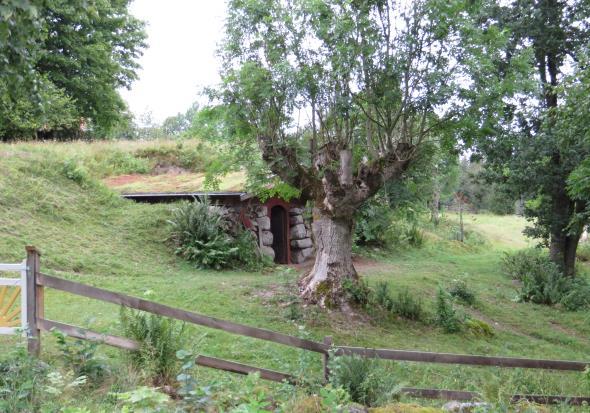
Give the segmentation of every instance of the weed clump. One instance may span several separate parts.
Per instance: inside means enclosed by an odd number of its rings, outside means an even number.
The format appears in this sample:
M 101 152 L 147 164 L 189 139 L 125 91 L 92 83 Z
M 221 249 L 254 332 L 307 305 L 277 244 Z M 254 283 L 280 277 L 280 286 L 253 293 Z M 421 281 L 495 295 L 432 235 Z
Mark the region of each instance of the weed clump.
M 173 384 L 178 362 L 176 354 L 183 347 L 185 336 L 184 324 L 179 326 L 174 320 L 152 314 L 127 309 L 123 307 L 120 313 L 120 319 L 126 336 L 140 343 L 140 349 L 131 353 L 130 358 L 131 364 L 139 370 L 147 373 L 152 379 L 155 385 Z
M 393 369 L 394 365 L 392 362 L 385 362 L 375 359 L 363 358 L 359 356 L 344 356 L 332 358 L 330 363 L 331 379 L 331 384 L 336 388 L 342 388 L 349 394 L 352 401 L 367 406 L 376 406 L 385 404 L 399 398 L 400 392 L 400 386 L 395 377 Z
M 518 293 L 518 297 L 520 301 L 549 305 L 561 304 L 567 311 L 574 311 L 590 307 L 590 285 L 586 279 L 579 277 L 568 277 L 564 276 L 559 266 L 551 261 L 548 256 L 538 249 L 529 249 L 510 254 L 506 254 L 502 262 L 504 271 L 514 279 L 521 281 L 522 285 Z
M 463 321 L 456 310 L 448 293 L 439 287 L 436 300 L 436 312 L 434 320 L 435 325 L 441 327 L 445 333 L 456 333 L 461 331 Z
M 456 279 L 452 281 L 452 282 L 448 290 L 449 294 L 456 299 L 468 305 L 474 305 L 476 301 L 476 297 L 475 292 L 470 289 L 465 281 L 461 279 Z

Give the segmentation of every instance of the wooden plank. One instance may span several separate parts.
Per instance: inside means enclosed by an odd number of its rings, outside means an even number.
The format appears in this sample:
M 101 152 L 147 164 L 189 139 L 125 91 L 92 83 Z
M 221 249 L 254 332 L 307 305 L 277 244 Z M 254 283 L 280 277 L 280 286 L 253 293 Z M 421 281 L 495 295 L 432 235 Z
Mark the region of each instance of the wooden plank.
M 129 350 L 138 350 L 140 346 L 136 341 L 117 336 L 99 333 L 79 327 L 40 318 L 38 321 L 38 326 L 45 331 L 50 331 L 54 329 L 58 330 L 67 335 L 74 338 L 97 342 L 124 349 Z
M 26 246 L 27 255 L 26 266 L 27 266 L 26 279 L 26 285 L 23 291 L 26 295 L 26 308 L 28 331 L 27 344 L 28 352 L 33 355 L 39 356 L 41 347 L 40 339 L 41 340 L 40 330 L 37 325 L 36 313 L 36 281 L 39 274 L 40 260 L 40 253 L 34 246 Z
M 324 383 L 328 383 L 329 381 L 330 372 L 329 367 L 329 353 L 327 353 L 323 355 L 323 367 Z M 331 347 L 333 343 L 333 340 L 331 336 L 328 336 L 324 337 L 323 343 L 328 346 Z
M 482 366 L 492 366 L 508 368 L 529 368 L 574 371 L 584 371 L 590 362 L 586 362 L 555 360 L 540 360 L 534 359 L 502 357 L 471 355 L 398 350 L 384 349 L 376 349 L 356 347 L 336 346 L 336 355 L 351 355 L 355 354 L 365 357 L 404 361 L 452 364 L 460 364 Z
M 243 364 L 231 361 L 201 355 L 196 358 L 195 363 L 201 366 L 213 368 L 244 375 L 256 372 L 259 372 L 262 379 L 278 382 L 287 382 L 293 384 L 296 382 L 295 377 L 289 374 Z
M 5 286 L 19 286 L 21 283 L 21 279 L 19 278 L 0 278 L 0 285 Z
M 409 396 L 418 398 L 437 399 L 461 401 L 468 401 L 475 400 L 481 398 L 480 394 L 475 392 L 437 389 L 408 388 L 402 388 L 401 392 Z
M 146 300 L 66 280 L 43 274 L 39 275 L 37 284 L 78 295 L 120 305 L 176 319 L 187 322 L 236 334 L 273 342 L 325 354 L 329 348 L 324 344 L 268 330 L 244 325 L 227 321 L 172 307 Z
M 20 272 L 21 271 L 26 268 L 26 264 L 24 263 L 21 263 L 17 264 L 0 264 L 0 271 Z
M 547 396 L 541 395 L 514 395 L 511 399 L 511 403 L 516 403 L 520 401 L 527 401 L 539 404 L 566 404 L 576 406 L 580 406 L 585 403 L 590 405 L 590 397 L 578 396 L 559 396 L 551 395 Z

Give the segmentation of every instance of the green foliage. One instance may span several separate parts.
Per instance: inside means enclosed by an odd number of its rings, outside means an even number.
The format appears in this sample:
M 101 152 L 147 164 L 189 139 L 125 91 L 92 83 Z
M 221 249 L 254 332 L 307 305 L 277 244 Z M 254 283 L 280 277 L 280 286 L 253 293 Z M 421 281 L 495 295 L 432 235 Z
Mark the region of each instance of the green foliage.
M 569 311 L 574 311 L 590 307 L 590 285 L 586 279 L 579 277 L 565 277 L 557 264 L 553 263 L 543 251 L 538 249 L 529 249 L 510 254 L 505 254 L 503 261 L 503 268 L 506 273 L 513 278 L 521 281 L 522 285 L 519 291 L 518 296 L 521 301 L 529 301 L 537 304 L 552 305 L 560 303 Z
M 442 328 L 444 332 L 449 334 L 456 333 L 462 330 L 462 325 L 463 321 L 457 312 L 448 293 L 441 288 L 439 288 L 437 293 L 435 311 L 434 324 Z
M 590 242 L 584 242 L 579 245 L 577 250 L 576 252 L 576 256 L 579 261 L 585 262 L 589 262 L 590 260 Z
M 502 260 L 502 268 L 505 273 L 513 279 L 522 281 L 529 274 L 542 273 L 548 270 L 551 272 L 558 270 L 550 261 L 544 251 L 538 248 L 530 248 L 511 253 L 505 253 L 505 254 Z
M 85 340 L 75 340 L 71 342 L 67 339 L 67 335 L 53 328 L 52 333 L 57 342 L 61 355 L 61 359 L 66 369 L 73 372 L 74 377 L 86 377 L 91 384 L 99 384 L 105 377 L 109 371 L 106 363 L 97 356 L 98 343 Z
M 241 227 L 239 223 L 231 222 L 225 217 L 220 207 L 211 206 L 206 197 L 198 201 L 182 203 L 172 211 L 172 216 L 169 221 L 170 227 L 169 239 L 175 247 L 175 252 L 200 268 L 210 268 L 218 270 L 226 268 L 244 268 L 254 270 L 259 269 L 268 263 L 258 251 L 254 235 Z
M 127 309 L 123 307 L 120 314 L 120 319 L 126 336 L 140 343 L 140 350 L 130 353 L 130 359 L 132 363 L 138 370 L 146 373 L 153 381 L 157 385 L 173 383 L 178 363 L 176 355 L 184 344 L 185 336 L 184 324 L 179 326 L 174 320 L 152 314 Z
M 390 300 L 391 304 L 390 311 L 394 314 L 406 319 L 415 321 L 419 321 L 423 319 L 425 314 L 421 300 L 415 298 L 410 292 L 408 288 L 402 288 L 394 298 Z
M 388 204 L 381 202 L 377 199 L 372 199 L 364 204 L 357 212 L 355 219 L 355 241 L 356 245 L 386 247 L 388 242 L 387 233 L 387 229 L 390 225 L 392 220 L 392 213 Z
M 381 405 L 399 398 L 400 391 L 400 387 L 393 369 L 395 363 L 387 362 L 376 359 L 365 358 L 358 356 L 343 356 L 330 358 L 330 382 L 336 388 L 343 388 L 350 396 L 351 400 L 366 406 L 374 406 Z
M 211 161 L 209 157 L 207 148 L 204 144 L 200 142 L 196 145 L 187 146 L 180 141 L 175 145 L 162 145 L 154 146 L 138 149 L 135 154 L 139 159 L 148 160 L 155 166 L 173 166 L 189 170 L 195 172 L 200 172 L 206 170 L 207 166 Z
M 84 134 L 79 128 L 82 122 L 91 136 L 104 137 L 121 119 L 125 104 L 118 92 L 118 88 L 127 87 L 137 78 L 138 65 L 136 59 L 141 55 L 146 35 L 142 23 L 128 12 L 129 0 L 117 1 L 63 2 L 54 0 L 42 2 L 25 0 L 2 7 L 0 24 L 0 46 L 0 67 L 3 73 L 0 77 L 0 140 L 27 137 L 52 138 L 74 138 Z
M 18 413 L 28 411 L 35 411 L 39 408 L 41 390 L 45 379 L 46 367 L 37 360 L 27 354 L 26 349 L 19 347 L 14 351 L 10 352 L 7 359 L 0 361 L 0 411 L 8 413 Z
M 87 170 L 75 159 L 68 159 L 63 162 L 63 172 L 66 177 L 71 180 L 75 182 L 81 186 L 85 188 L 89 187 L 92 181 L 89 175 Z
M 122 407 L 121 413 L 164 413 L 169 411 L 168 409 L 170 400 L 169 396 L 160 392 L 155 388 L 143 386 L 128 392 L 118 393 L 112 393 L 121 403 Z
M 353 303 L 361 307 L 367 306 L 372 300 L 372 291 L 368 284 L 367 280 L 361 279 L 357 280 L 345 279 L 342 284 L 342 286 L 347 297 L 349 302 Z
M 454 279 L 448 289 L 449 294 L 453 297 L 468 305 L 473 305 L 476 303 L 476 299 L 475 292 L 470 289 L 467 284 L 465 280 L 461 279 Z
M 179 385 L 178 393 L 182 398 L 180 402 L 188 411 L 205 411 L 207 406 L 212 403 L 211 394 L 211 387 L 199 387 L 197 382 L 192 373 L 195 366 L 195 353 L 183 350 L 176 351 L 176 356 L 181 364 L 180 373 L 175 377 L 180 386 Z

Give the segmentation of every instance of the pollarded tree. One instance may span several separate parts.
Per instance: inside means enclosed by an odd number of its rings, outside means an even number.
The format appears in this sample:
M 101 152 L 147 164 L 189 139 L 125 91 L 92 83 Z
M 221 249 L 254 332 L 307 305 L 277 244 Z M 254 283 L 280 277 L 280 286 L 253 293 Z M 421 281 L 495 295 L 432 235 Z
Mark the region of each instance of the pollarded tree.
M 303 297 L 313 302 L 337 306 L 343 303 L 342 281 L 359 279 L 351 258 L 353 214 L 388 181 L 404 179 L 404 172 L 419 153 L 422 144 L 435 136 L 442 136 L 441 130 L 457 119 L 460 110 L 461 72 L 459 53 L 461 21 L 465 16 L 462 2 L 435 0 L 402 1 L 384 0 L 230 0 L 225 43 L 221 53 L 224 62 L 222 86 L 216 96 L 225 108 L 235 145 L 256 141 L 271 172 L 287 183 L 301 190 L 301 199 L 313 202 L 313 231 L 317 252 L 313 270 L 300 282 Z

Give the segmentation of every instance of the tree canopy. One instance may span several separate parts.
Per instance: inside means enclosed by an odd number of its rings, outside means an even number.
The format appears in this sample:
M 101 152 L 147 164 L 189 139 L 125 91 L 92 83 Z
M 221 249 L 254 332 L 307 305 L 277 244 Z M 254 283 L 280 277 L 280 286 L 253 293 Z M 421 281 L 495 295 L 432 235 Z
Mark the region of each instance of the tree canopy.
M 55 0 L 18 0 L 1 6 L 0 35 L 0 67 L 5 68 L 0 75 L 0 136 L 4 139 L 31 137 L 59 137 L 78 136 L 81 126 L 97 137 L 105 136 L 124 118 L 125 104 L 116 89 L 130 86 L 137 77 L 137 60 L 146 44 L 143 23 L 128 13 L 130 0 L 77 0 L 73 1 Z

